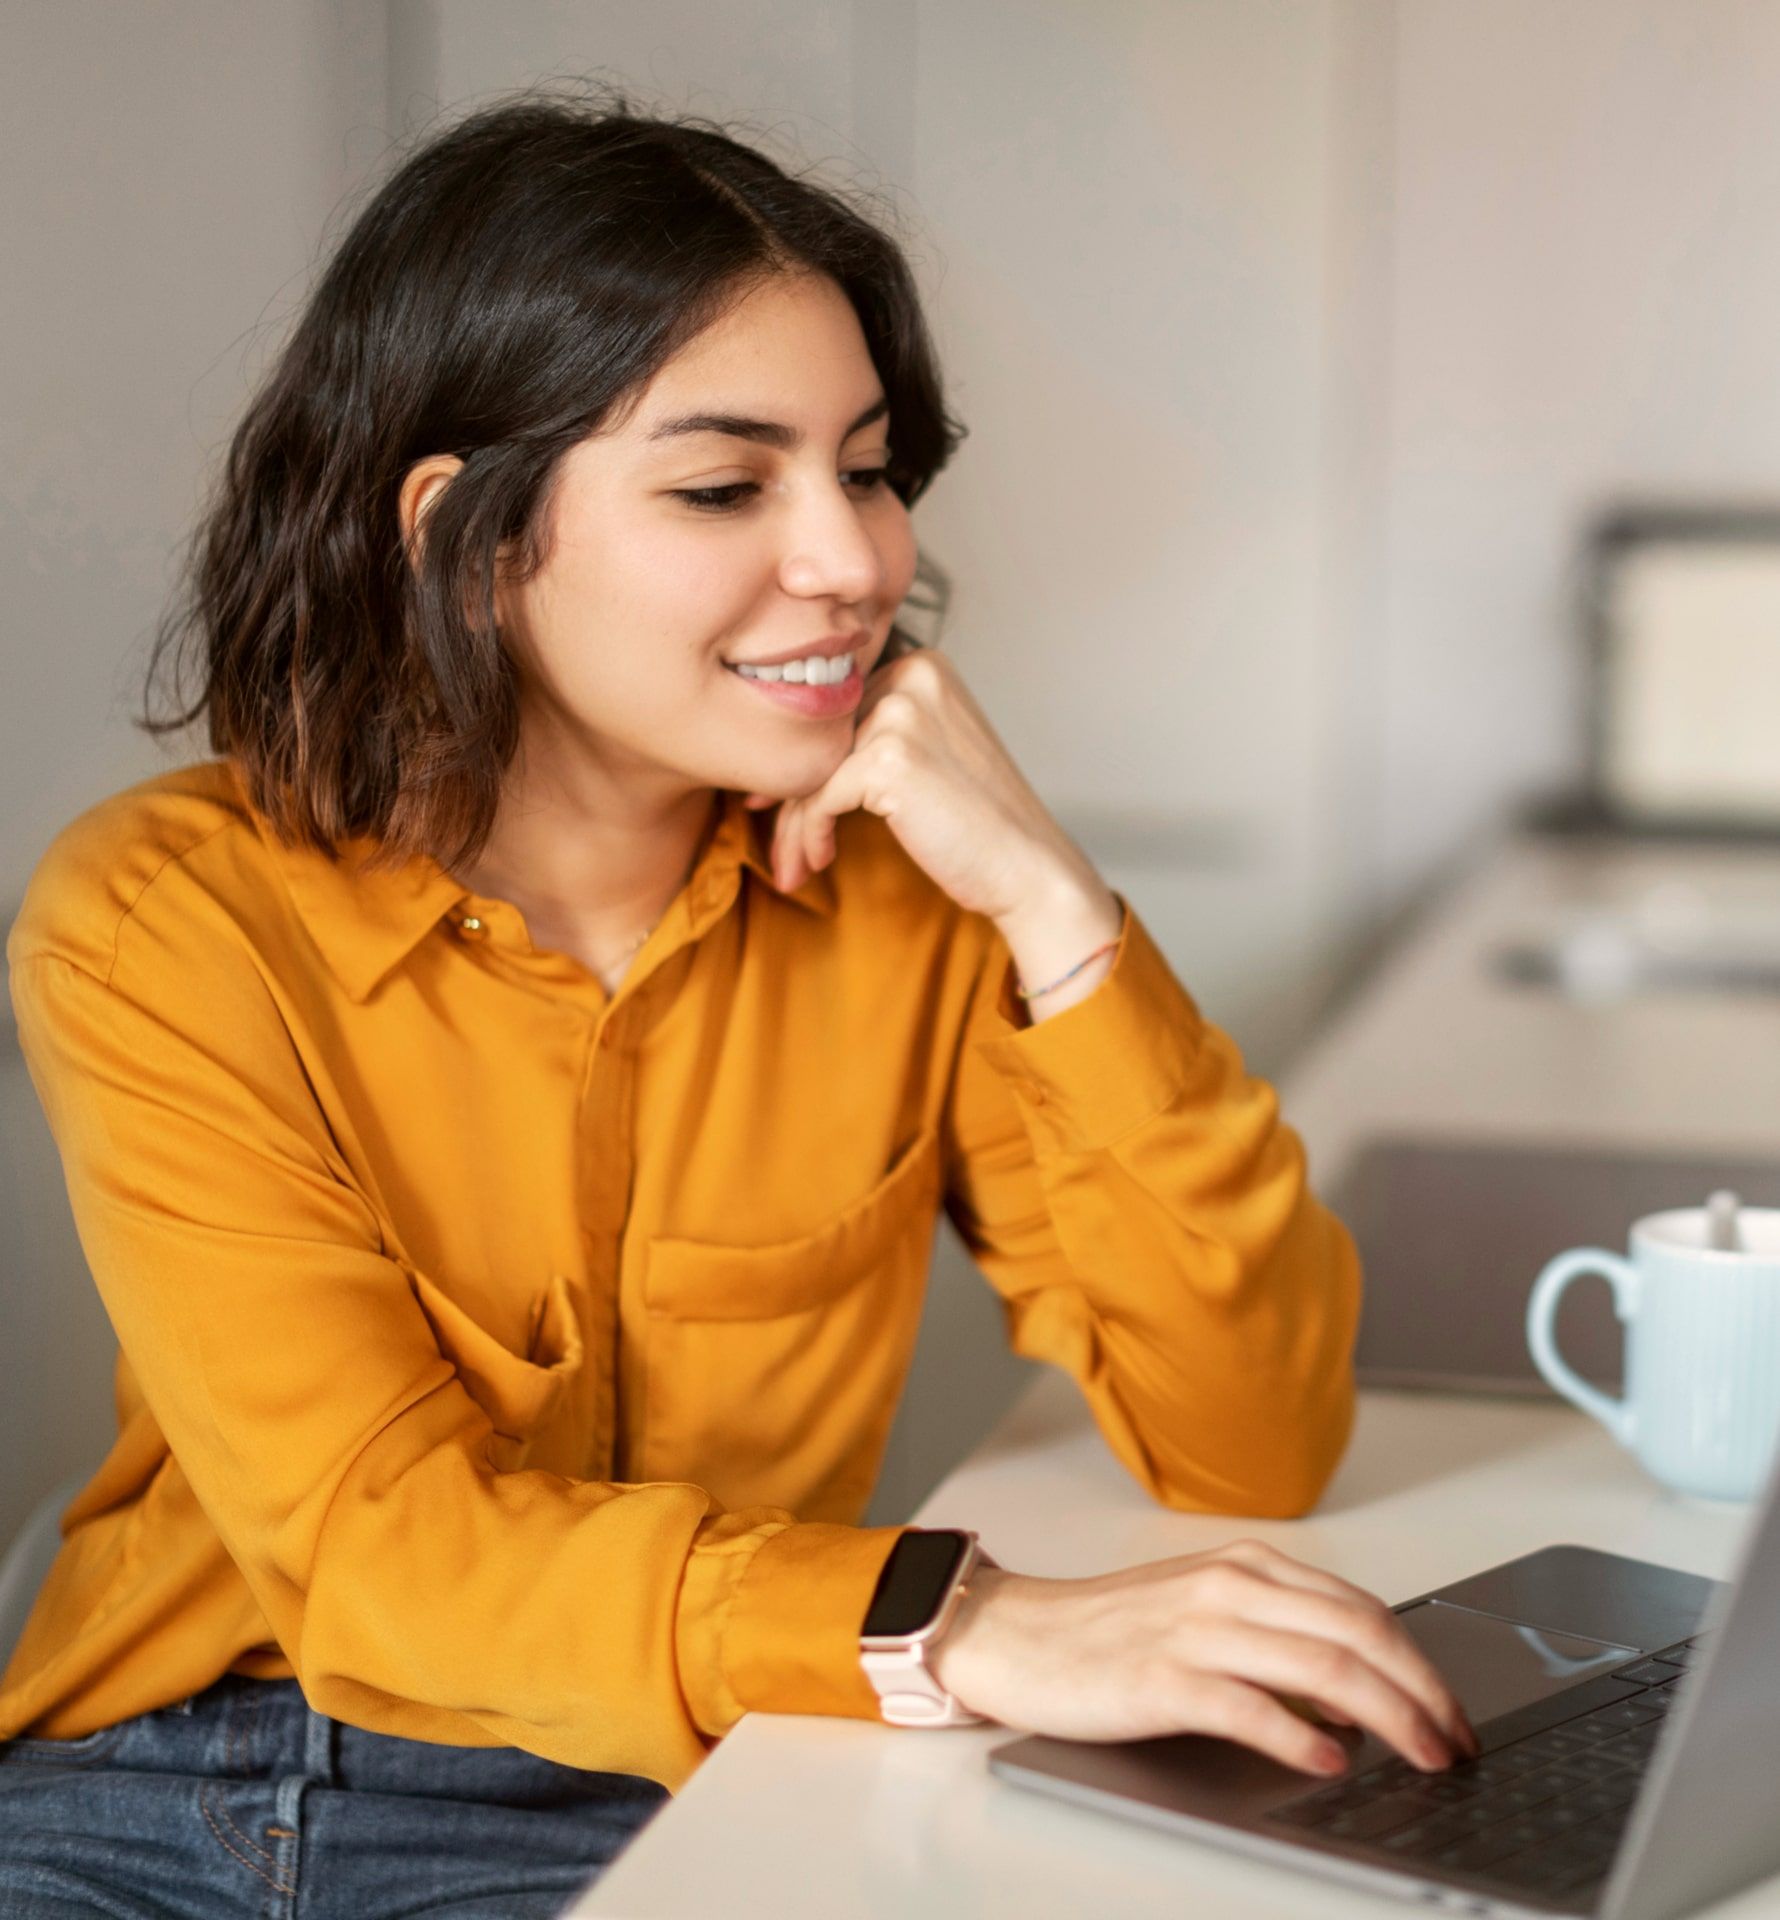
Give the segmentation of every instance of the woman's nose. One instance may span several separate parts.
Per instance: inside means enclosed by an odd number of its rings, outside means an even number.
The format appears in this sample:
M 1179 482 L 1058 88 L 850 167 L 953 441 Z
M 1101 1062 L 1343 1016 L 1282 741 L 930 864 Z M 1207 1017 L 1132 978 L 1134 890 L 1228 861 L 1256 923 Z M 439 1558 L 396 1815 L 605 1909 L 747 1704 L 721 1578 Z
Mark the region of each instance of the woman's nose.
M 787 524 L 790 536 L 780 574 L 787 590 L 804 596 L 827 595 L 845 601 L 866 601 L 880 590 L 884 575 L 882 557 L 856 506 L 838 481 L 830 488 L 817 488 Z

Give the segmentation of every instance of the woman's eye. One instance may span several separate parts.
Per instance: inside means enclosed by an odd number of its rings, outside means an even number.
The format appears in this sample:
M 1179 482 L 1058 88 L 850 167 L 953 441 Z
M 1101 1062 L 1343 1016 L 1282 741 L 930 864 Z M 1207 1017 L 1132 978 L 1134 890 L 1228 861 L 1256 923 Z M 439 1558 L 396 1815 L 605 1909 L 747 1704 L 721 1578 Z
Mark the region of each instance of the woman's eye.
M 705 488 L 670 490 L 672 495 L 701 510 L 719 512 L 733 510 L 747 495 L 758 491 L 757 483 L 741 482 Z M 871 492 L 884 483 L 888 472 L 887 466 L 852 470 L 847 477 L 864 492 Z
M 726 510 L 738 504 L 741 496 L 756 490 L 754 482 L 744 482 L 706 488 L 670 490 L 674 496 L 695 507 L 707 510 Z

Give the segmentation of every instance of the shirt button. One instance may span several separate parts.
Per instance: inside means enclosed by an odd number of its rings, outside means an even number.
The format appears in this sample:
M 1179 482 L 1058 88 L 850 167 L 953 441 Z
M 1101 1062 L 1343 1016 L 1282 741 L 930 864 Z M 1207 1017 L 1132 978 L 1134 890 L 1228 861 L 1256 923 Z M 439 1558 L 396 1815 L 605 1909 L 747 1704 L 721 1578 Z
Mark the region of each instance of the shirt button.
M 1042 1085 L 1035 1081 L 1029 1080 L 1022 1084 L 1022 1091 L 1029 1102 L 1035 1106 L 1043 1106 L 1046 1101 L 1046 1094 Z
M 465 916 L 458 922 L 460 931 L 472 936 L 481 934 L 484 930 L 484 922 L 478 916 Z

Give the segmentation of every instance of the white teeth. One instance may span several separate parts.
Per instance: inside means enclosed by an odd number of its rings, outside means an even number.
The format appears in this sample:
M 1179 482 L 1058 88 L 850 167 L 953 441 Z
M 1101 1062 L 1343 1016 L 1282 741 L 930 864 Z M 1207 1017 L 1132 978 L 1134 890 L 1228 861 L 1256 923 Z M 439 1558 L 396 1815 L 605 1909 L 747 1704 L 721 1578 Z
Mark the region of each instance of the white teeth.
M 853 658 L 852 654 L 843 654 L 826 661 L 821 656 L 811 656 L 770 667 L 738 664 L 735 669 L 742 677 L 764 681 L 813 684 L 837 684 L 847 678 L 852 670 Z

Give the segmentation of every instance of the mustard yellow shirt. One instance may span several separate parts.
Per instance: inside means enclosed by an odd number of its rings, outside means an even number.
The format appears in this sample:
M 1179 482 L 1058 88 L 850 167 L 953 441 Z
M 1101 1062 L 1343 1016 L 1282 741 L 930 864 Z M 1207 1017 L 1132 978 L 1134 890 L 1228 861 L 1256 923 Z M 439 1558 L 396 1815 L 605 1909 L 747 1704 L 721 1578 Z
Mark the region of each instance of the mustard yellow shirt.
M 878 1716 L 856 1635 L 897 1527 L 860 1527 L 916 1336 L 940 1206 L 1001 1298 L 1012 1348 L 1072 1374 L 1111 1450 L 1155 1500 L 1180 1509 L 1282 1517 L 1314 1505 L 1350 1434 L 1359 1267 L 1348 1231 L 1311 1193 L 1302 1144 L 1228 1036 L 1204 1019 L 1126 900 L 1113 969 L 1085 999 L 1030 1025 L 1000 930 L 950 901 L 870 813 L 840 819 L 835 863 L 787 894 L 771 878 L 768 818 L 719 793 L 689 880 L 612 995 L 572 957 L 533 946 L 520 912 L 420 858 L 387 875 L 279 845 L 223 759 L 134 784 L 63 828 L 37 867 L 6 947 L 20 1042 L 61 1156 L 82 1247 L 118 1339 L 115 1444 L 64 1516 L 62 1545 L 0 1684 L 0 1733 L 72 1737 L 179 1699 L 228 1671 L 297 1679 L 313 1707 L 362 1728 L 438 1743 L 517 1746 L 570 1766 L 642 1774 L 676 1790 L 747 1710 Z

